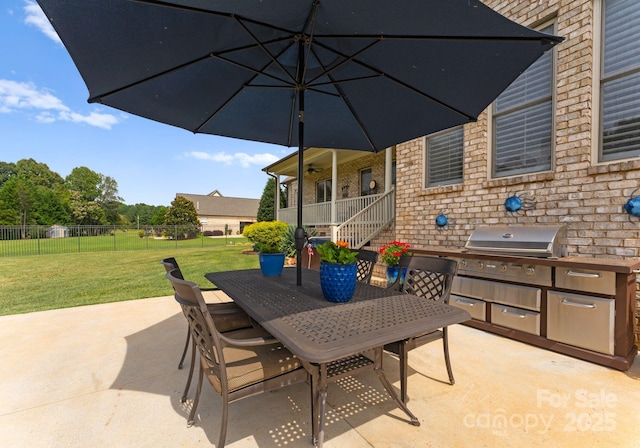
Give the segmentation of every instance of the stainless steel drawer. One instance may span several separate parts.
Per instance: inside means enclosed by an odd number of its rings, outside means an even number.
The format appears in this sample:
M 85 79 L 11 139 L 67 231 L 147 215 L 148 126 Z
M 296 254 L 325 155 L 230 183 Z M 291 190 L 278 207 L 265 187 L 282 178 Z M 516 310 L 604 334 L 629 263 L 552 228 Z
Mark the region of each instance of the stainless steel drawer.
M 452 286 L 452 292 L 458 295 L 480 299 L 490 302 L 502 303 L 507 305 L 539 311 L 541 303 L 541 289 L 537 288 L 510 284 L 465 277 L 455 276 Z
M 567 268 L 556 268 L 556 287 L 560 288 L 587 292 L 591 292 L 596 294 L 615 295 L 616 291 L 615 278 L 615 272 L 605 272 L 594 270 Z
M 614 329 L 615 307 L 613 299 L 599 298 L 573 294 L 550 291 L 548 295 L 547 324 L 547 338 L 556 341 L 612 355 L 614 354 Z
M 536 312 L 493 303 L 495 304 L 491 304 L 491 322 L 494 324 L 533 334 L 540 335 L 540 314 Z
M 451 294 L 449 304 L 465 310 L 470 314 L 472 318 L 479 320 L 486 321 L 486 303 L 482 300 L 459 296 L 457 295 Z

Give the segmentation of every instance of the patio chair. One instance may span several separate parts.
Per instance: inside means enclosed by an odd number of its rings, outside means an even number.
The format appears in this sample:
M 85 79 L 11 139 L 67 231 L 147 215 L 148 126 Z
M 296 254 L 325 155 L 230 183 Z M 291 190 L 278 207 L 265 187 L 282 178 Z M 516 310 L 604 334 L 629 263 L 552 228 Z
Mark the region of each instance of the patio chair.
M 359 250 L 357 257 L 357 281 L 369 284 L 372 276 L 373 270 L 378 258 L 378 253 L 376 252 L 365 250 Z
M 247 314 L 238 306 L 232 302 L 224 302 L 222 303 L 213 303 L 207 304 L 208 309 L 214 318 L 220 331 L 224 332 L 239 329 L 252 327 L 253 323 Z M 182 404 L 186 401 L 188 391 L 190 387 L 195 366 L 196 350 L 195 344 L 192 344 L 190 367 L 186 385 L 181 400 Z M 180 279 L 184 280 L 184 277 L 174 257 L 162 259 L 160 263 L 164 266 L 167 273 L 173 271 L 175 276 Z M 189 326 L 187 324 L 187 335 L 183 352 L 177 369 L 181 369 L 188 349 L 191 338 L 191 334 Z M 220 289 L 211 287 L 213 288 L 201 288 L 201 291 L 211 291 Z M 182 307 L 184 313 L 187 311 Z
M 220 332 L 205 302 L 200 289 L 195 283 L 180 279 L 176 269 L 165 275 L 171 282 L 176 293 L 176 299 L 185 309 L 191 335 L 200 354 L 199 380 L 195 399 L 188 420 L 189 427 L 193 422 L 200 395 L 204 374 L 214 390 L 222 397 L 221 426 L 218 447 L 224 447 L 227 429 L 229 404 L 242 398 L 307 381 L 307 372 L 303 369 L 299 360 L 293 355 L 276 339 L 260 327 L 254 327 L 230 331 L 224 333 Z
M 398 278 L 393 286 L 401 292 L 422 297 L 426 299 L 448 304 L 453 279 L 457 271 L 457 262 L 446 258 L 415 256 L 411 257 L 401 257 L 399 264 L 399 272 L 406 268 L 404 281 L 401 285 Z M 399 356 L 401 389 L 401 400 L 406 404 L 407 392 L 408 356 L 409 351 L 433 341 L 443 339 L 444 356 L 449 379 L 451 386 L 455 383 L 450 362 L 448 347 L 448 329 L 445 327 L 440 330 L 420 335 L 385 345 L 386 350 Z

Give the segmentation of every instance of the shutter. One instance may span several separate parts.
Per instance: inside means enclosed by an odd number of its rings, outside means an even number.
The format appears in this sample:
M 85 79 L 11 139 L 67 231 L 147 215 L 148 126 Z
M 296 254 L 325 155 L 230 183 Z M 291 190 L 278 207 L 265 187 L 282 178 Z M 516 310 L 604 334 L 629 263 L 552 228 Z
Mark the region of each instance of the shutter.
M 605 8 L 603 81 L 602 90 L 602 160 L 606 161 L 632 157 L 640 155 L 640 73 L 628 73 L 640 67 L 640 2 L 626 0 L 607 0 Z M 614 76 L 614 79 L 606 79 Z
M 493 166 L 493 176 L 499 177 L 551 170 L 552 138 L 553 52 L 548 52 L 534 63 L 509 86 L 497 99 L 494 107 L 495 139 L 495 152 Z M 549 26 L 541 31 L 548 33 L 553 33 L 553 27 Z
M 497 150 L 494 163 L 496 176 L 506 176 L 539 171 L 551 170 L 551 136 L 552 131 L 551 122 L 552 106 L 551 100 L 547 102 L 518 111 L 496 118 L 496 134 L 495 138 Z
M 427 139 L 427 186 L 433 186 L 460 183 L 463 181 L 463 142 L 464 136 L 463 127 L 459 128 L 432 136 Z

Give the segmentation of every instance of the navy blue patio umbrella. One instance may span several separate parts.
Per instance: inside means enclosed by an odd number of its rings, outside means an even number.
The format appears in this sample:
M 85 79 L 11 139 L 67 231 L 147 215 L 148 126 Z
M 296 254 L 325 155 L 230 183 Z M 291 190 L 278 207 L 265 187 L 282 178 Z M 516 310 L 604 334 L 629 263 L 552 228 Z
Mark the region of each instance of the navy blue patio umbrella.
M 477 0 L 154 0 L 37 0 L 59 35 L 88 87 L 90 101 L 195 132 L 298 147 L 298 214 L 297 219 L 298 285 L 301 281 L 300 253 L 303 245 L 302 206 L 303 148 L 314 147 L 376 151 L 440 130 L 476 120 L 477 116 L 531 64 L 563 39 L 526 28 L 493 11 Z

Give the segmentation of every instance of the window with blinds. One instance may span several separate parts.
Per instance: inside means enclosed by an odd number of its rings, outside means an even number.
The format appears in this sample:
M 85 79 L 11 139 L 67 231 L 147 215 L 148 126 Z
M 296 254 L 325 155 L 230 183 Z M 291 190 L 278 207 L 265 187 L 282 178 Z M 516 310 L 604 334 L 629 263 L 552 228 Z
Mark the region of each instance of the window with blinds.
M 602 107 L 601 114 L 602 140 L 600 160 L 607 161 L 640 156 L 640 3 L 636 0 L 605 0 L 603 16 L 603 58 L 601 80 L 601 89 Z
M 463 127 L 458 127 L 430 136 L 426 138 L 426 174 L 425 185 L 428 187 L 458 183 L 462 183 L 463 179 L 463 144 L 464 136 Z
M 501 177 L 550 170 L 552 166 L 553 100 L 553 52 L 548 52 L 534 63 L 511 84 L 498 98 L 494 103 L 493 115 L 494 137 L 493 143 L 494 153 L 492 171 L 492 177 Z M 553 34 L 553 25 L 540 30 L 546 33 Z

